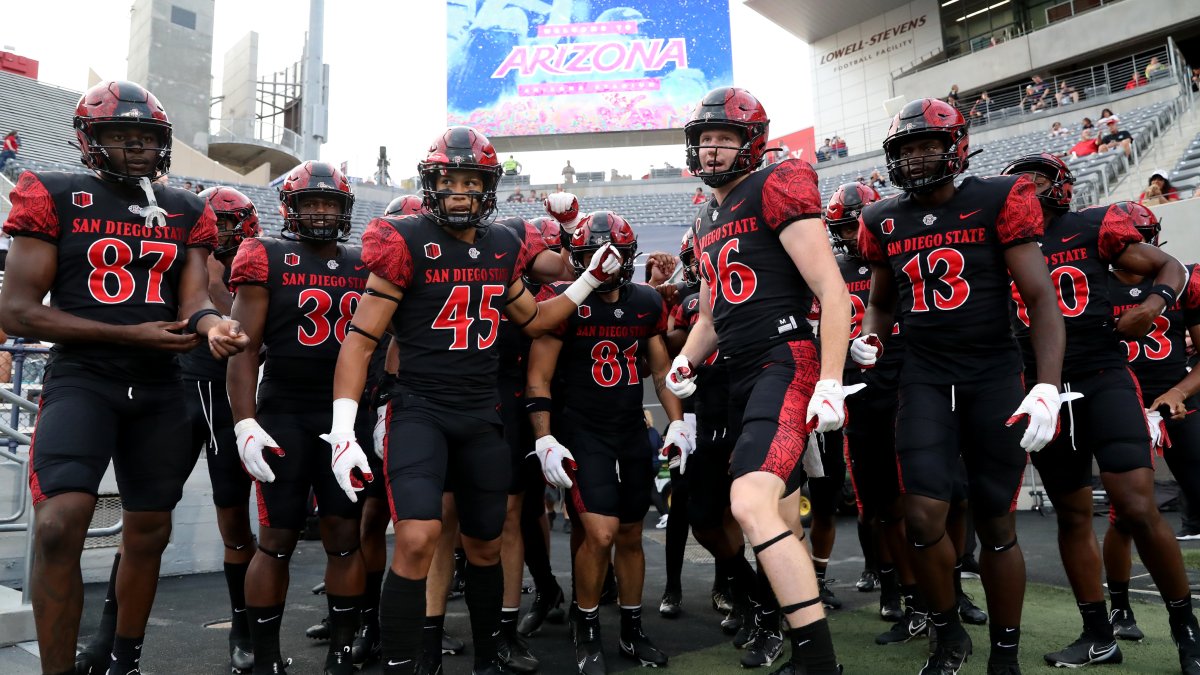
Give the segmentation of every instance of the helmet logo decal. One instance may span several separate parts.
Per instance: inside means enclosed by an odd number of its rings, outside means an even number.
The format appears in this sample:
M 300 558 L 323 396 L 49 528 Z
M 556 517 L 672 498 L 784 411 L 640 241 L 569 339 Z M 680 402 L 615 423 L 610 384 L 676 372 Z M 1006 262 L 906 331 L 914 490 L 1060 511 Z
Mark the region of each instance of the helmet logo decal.
M 284 264 L 290 266 L 295 266 L 299 265 L 300 261 L 299 255 L 295 253 L 290 252 L 284 255 L 283 260 Z

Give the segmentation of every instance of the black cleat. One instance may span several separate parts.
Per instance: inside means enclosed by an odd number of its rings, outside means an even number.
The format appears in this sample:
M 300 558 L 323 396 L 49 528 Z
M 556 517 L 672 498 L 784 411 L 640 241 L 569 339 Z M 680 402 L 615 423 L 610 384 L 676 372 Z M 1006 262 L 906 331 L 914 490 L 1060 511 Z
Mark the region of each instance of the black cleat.
M 423 650 L 418 660 L 414 670 L 414 675 L 442 675 L 443 671 L 441 655 L 428 653 Z M 394 663 L 390 665 L 400 665 Z
M 711 592 L 711 600 L 713 610 L 719 613 L 727 615 L 732 611 L 733 606 L 724 590 L 714 587 Z
M 1097 639 L 1084 632 L 1079 638 L 1064 649 L 1044 655 L 1045 662 L 1051 666 L 1058 667 L 1075 668 L 1093 664 L 1120 664 L 1123 660 L 1123 656 L 1115 640 L 1109 640 Z
M 782 654 L 784 643 L 784 639 L 781 632 L 777 629 L 770 629 L 762 627 L 756 627 L 753 633 L 751 642 L 746 648 L 741 658 L 740 663 L 743 668 L 749 668 L 770 667 Z
M 319 641 L 327 641 L 330 635 L 329 618 L 326 616 L 321 619 L 320 623 L 313 625 L 306 629 L 305 634 L 308 639 Z
M 669 591 L 664 591 L 660 605 L 659 610 L 660 615 L 665 618 L 677 618 L 682 612 L 682 604 L 681 593 L 677 591 Z
M 324 675 L 353 675 L 355 668 L 352 659 L 352 649 L 350 645 L 347 645 L 341 649 L 334 651 L 331 650 L 327 655 L 324 671 Z
M 249 638 L 236 639 L 231 638 L 229 642 L 230 658 L 230 670 L 233 675 L 248 675 L 252 672 L 254 664 L 254 657 L 252 651 L 252 644 Z
M 1178 649 L 1180 668 L 1183 675 L 1200 675 L 1200 635 L 1194 617 L 1190 623 L 1178 629 L 1172 627 L 1172 637 Z
M 286 675 L 287 672 L 286 667 L 292 664 L 292 658 L 287 658 L 282 661 L 277 661 L 269 665 L 266 672 L 272 675 Z
M 823 606 L 827 609 L 841 609 L 843 602 L 836 597 L 830 587 L 834 579 L 818 579 L 819 589 L 819 595 Z
M 964 633 L 965 639 L 961 641 L 948 641 L 940 640 L 934 653 L 930 657 L 918 675 L 957 675 L 972 651 L 972 643 L 970 637 Z
M 563 622 L 563 613 L 562 606 L 564 602 L 564 597 L 561 588 L 556 583 L 551 591 L 544 593 L 538 590 L 530 609 L 518 622 L 517 631 L 520 635 L 528 637 L 537 632 L 542 626 L 544 622 L 559 623 Z
M 640 662 L 641 666 L 654 668 L 667 667 L 668 657 L 651 642 L 639 625 L 631 634 L 621 636 L 620 643 L 620 653 L 625 657 Z
M 874 641 L 879 645 L 889 645 L 906 643 L 917 637 L 929 633 L 929 626 L 928 615 L 923 612 L 917 612 L 908 607 L 902 620 L 893 625 L 888 631 L 877 636 Z
M 980 567 L 978 562 L 973 554 L 966 554 L 961 559 L 961 563 L 960 578 L 971 578 L 976 579 L 980 578 Z
M 1121 640 L 1140 641 L 1145 637 L 1141 629 L 1138 627 L 1132 610 L 1126 610 L 1114 609 L 1110 611 L 1110 621 L 1113 627 L 1114 637 Z
M 465 590 L 465 580 L 461 572 L 456 569 L 452 581 L 448 594 L 448 599 L 451 600 L 463 597 Z
M 578 671 L 581 675 L 603 675 L 607 673 L 600 636 L 600 630 L 598 621 L 590 622 L 585 621 L 577 613 L 573 621 L 574 626 L 575 658 Z
M 532 673 L 538 670 L 539 661 L 532 653 L 527 643 L 515 632 L 510 635 L 506 635 L 506 631 L 502 629 L 496 637 L 497 643 L 497 658 L 510 672 L 521 673 Z
M 733 608 L 720 623 L 721 630 L 727 635 L 734 635 L 739 632 L 744 622 L 744 610 L 735 605 Z
M 902 607 L 901 598 L 898 592 L 894 592 L 888 593 L 886 592 L 881 594 L 880 601 L 880 617 L 886 621 L 896 622 L 904 619 L 904 611 Z
M 859 592 L 873 592 L 879 588 L 879 580 L 876 572 L 869 570 L 863 570 L 858 581 L 854 584 Z
M 808 672 L 803 665 L 798 665 L 790 661 L 788 661 L 778 669 L 772 672 L 770 675 L 808 675 Z M 839 675 L 843 672 L 843 668 L 841 664 L 838 664 L 837 668 L 837 672 Z
M 987 675 L 1021 675 L 1021 671 L 1018 664 L 1012 664 L 1008 663 L 998 664 L 989 663 L 986 670 Z
M 312 594 L 317 595 L 322 595 L 326 594 L 326 582 L 322 581 L 311 588 Z
M 984 611 L 974 604 L 970 596 L 965 593 L 958 595 L 957 603 L 957 607 L 961 620 L 965 623 L 972 625 L 986 625 L 988 620 L 988 616 Z
M 515 672 L 509 668 L 500 659 L 496 659 L 481 667 L 473 667 L 472 671 L 472 675 L 508 675 Z
M 366 621 L 362 625 L 356 635 L 351 648 L 352 659 L 356 668 L 361 669 L 366 665 L 379 659 L 381 655 L 381 638 L 378 623 L 374 621 Z
M 443 629 L 441 643 L 441 654 L 457 655 L 465 649 L 465 643 L 461 640 L 451 635 Z
M 111 646 L 96 645 L 88 644 L 76 655 L 75 664 L 75 675 L 106 675 L 110 664 L 110 658 Z

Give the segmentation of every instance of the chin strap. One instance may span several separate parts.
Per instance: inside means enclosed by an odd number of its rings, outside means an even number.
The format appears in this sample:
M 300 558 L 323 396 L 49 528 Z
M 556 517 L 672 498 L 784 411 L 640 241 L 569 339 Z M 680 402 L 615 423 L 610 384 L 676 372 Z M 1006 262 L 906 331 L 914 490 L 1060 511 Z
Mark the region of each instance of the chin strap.
M 146 225 L 150 227 L 163 227 L 167 225 L 166 215 L 166 211 L 157 205 L 153 190 L 153 185 L 148 177 L 144 176 L 139 179 L 139 185 L 144 192 L 147 198 L 147 206 L 142 208 L 141 212 L 145 219 Z

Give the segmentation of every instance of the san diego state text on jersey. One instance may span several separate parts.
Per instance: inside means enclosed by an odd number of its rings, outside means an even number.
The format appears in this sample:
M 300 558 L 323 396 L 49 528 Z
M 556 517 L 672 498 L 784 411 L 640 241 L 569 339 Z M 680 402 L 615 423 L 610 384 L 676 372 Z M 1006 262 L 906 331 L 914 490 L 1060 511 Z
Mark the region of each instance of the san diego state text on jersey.
M 1144 402 L 1148 404 L 1179 383 L 1187 373 L 1187 332 L 1192 327 L 1200 324 L 1200 266 L 1193 264 L 1188 266 L 1188 277 L 1184 288 L 1176 302 L 1155 319 L 1148 334 L 1137 340 L 1125 341 L 1127 359 L 1142 388 Z M 1125 311 L 1141 304 L 1154 284 L 1154 278 L 1144 278 L 1139 284 L 1125 284 L 1113 274 L 1109 281 L 1113 316 L 1117 317 Z
M 525 245 L 541 238 L 535 229 L 523 239 L 506 227 L 493 225 L 478 230 L 473 244 L 456 239 L 424 214 L 394 218 L 377 218 L 369 224 L 363 238 L 363 259 L 372 273 L 396 286 L 405 294 L 392 319 L 400 356 L 399 385 L 434 402 L 460 409 L 491 409 L 495 408 L 497 367 L 496 344 L 508 287 L 519 279 L 533 254 L 541 251 Z
M 240 246 L 232 267 L 231 284 L 235 289 L 245 285 L 265 286 L 270 294 L 262 342 L 267 351 L 261 394 L 294 399 L 319 400 L 328 397 L 338 354 L 369 276 L 358 246 L 338 245 L 336 258 L 324 259 L 303 242 L 261 237 L 245 240 Z
M 702 276 L 708 285 L 714 323 L 723 355 L 735 358 L 757 355 L 775 341 L 812 338 L 812 330 L 805 320 L 811 305 L 812 293 L 777 237 L 783 228 L 796 220 L 820 217 L 822 206 L 815 173 L 807 163 L 799 160 L 785 160 L 752 173 L 731 191 L 719 207 L 712 201 L 700 209 L 694 228 L 696 253 Z
M 1063 375 L 1082 374 L 1125 365 L 1125 355 L 1115 331 L 1111 303 L 1108 292 L 1109 267 L 1130 244 L 1144 241 L 1128 213 L 1123 209 L 1109 206 L 1064 213 L 1047 223 L 1041 246 L 1064 320 L 1067 334 L 1063 366 Z M 1027 368 L 1034 367 L 1033 347 L 1028 342 L 1029 315 L 1014 283 L 1011 291 L 1016 305 L 1017 332 L 1022 344 Z
M 4 229 L 9 235 L 34 237 L 57 245 L 57 270 L 51 293 L 51 304 L 58 309 L 88 320 L 120 325 L 177 320 L 179 309 L 178 287 L 190 247 L 216 248 L 217 236 L 214 213 L 199 197 L 187 191 L 155 184 L 154 191 L 157 204 L 167 212 L 167 226 L 148 227 L 142 214 L 147 199 L 140 188 L 104 181 L 94 175 L 53 172 L 38 173 L 24 172 L 11 194 L 12 209 Z M 55 372 L 86 371 L 121 381 L 147 382 L 177 379 L 180 371 L 174 354 L 141 349 L 134 354 L 126 347 L 107 344 L 63 343 L 55 346 Z
M 944 384 L 978 380 L 1021 371 L 1021 356 L 1009 321 L 1011 297 L 1004 248 L 1033 240 L 1042 235 L 1042 216 L 1034 185 L 1027 177 L 966 177 L 951 200 L 933 209 L 922 208 L 907 193 L 865 207 L 857 245 L 867 261 L 891 266 L 896 282 L 898 300 L 897 317 L 906 335 L 905 345 L 911 355 L 902 366 L 904 381 Z

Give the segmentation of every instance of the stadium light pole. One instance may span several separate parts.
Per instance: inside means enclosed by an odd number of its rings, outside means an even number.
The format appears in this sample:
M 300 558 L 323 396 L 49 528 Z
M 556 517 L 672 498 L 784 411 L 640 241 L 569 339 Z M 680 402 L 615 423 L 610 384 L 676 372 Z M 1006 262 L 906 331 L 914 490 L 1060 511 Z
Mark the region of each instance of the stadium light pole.
M 305 49 L 302 125 L 303 142 L 301 151 L 303 160 L 319 160 L 320 148 L 326 139 L 328 118 L 324 84 L 323 36 L 324 0 L 310 0 L 310 13 L 309 26 Z

